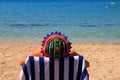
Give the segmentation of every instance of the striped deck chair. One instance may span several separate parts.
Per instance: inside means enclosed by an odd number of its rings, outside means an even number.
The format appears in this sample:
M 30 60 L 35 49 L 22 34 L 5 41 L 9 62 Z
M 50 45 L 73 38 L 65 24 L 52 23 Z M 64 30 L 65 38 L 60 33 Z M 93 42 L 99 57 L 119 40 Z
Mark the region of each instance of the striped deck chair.
M 85 61 L 83 57 L 84 56 L 75 56 L 62 58 L 58 60 L 59 59 L 54 59 L 47 57 L 35 57 L 31 56 L 27 58 L 24 65 L 23 64 L 22 69 L 20 73 L 20 80 L 88 80 L 88 75 L 85 65 Z

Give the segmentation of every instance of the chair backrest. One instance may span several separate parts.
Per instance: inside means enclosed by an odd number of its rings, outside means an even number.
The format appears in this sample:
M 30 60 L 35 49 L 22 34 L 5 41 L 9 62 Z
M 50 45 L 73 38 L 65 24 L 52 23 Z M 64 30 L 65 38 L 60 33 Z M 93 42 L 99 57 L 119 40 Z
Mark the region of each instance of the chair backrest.
M 87 71 L 85 65 L 85 61 L 83 57 L 84 56 L 77 56 L 67 57 L 59 59 L 54 59 L 47 57 L 37 57 L 29 56 L 26 60 L 24 66 L 23 64 L 22 69 L 20 75 L 20 80 L 88 80 L 88 76 Z

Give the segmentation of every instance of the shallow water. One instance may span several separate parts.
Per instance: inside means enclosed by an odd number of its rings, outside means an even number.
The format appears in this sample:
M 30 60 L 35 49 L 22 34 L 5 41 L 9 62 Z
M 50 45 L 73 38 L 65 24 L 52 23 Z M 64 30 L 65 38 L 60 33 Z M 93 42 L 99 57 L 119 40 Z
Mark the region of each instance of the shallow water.
M 116 2 L 116 4 L 111 4 L 108 2 L 73 2 L 67 3 L 63 2 L 59 3 L 60 2 L 48 3 L 21 3 L 9 3 L 5 2 L 7 3 L 0 3 L 0 43 L 40 43 L 43 38 L 47 34 L 51 33 L 56 31 L 64 33 L 65 35 L 69 37 L 70 41 L 79 43 L 86 42 L 91 42 L 96 43 L 94 42 L 109 43 L 120 43 L 120 2 Z

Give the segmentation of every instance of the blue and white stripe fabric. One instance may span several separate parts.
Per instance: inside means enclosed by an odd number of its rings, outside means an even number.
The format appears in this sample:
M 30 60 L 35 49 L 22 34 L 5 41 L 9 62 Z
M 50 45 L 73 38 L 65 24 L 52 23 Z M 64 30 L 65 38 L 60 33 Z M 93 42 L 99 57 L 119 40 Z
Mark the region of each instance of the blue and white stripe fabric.
M 22 68 L 20 75 L 20 80 L 88 80 L 88 75 L 85 65 L 85 61 L 83 57 L 84 56 L 75 56 L 62 58 L 58 60 L 59 59 L 54 59 L 47 57 L 36 57 L 30 56 L 26 59 L 25 63 Z

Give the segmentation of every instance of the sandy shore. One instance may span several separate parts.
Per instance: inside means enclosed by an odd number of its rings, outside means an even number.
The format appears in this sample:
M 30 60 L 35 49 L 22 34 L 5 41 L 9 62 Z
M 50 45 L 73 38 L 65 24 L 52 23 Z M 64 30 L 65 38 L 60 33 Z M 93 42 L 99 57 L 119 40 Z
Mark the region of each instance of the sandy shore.
M 120 45 L 112 44 L 81 44 L 77 45 L 75 44 L 71 46 L 73 46 L 73 50 L 74 50 L 82 55 L 84 55 L 85 59 L 89 61 L 90 63 L 90 68 L 89 66 L 88 71 L 90 76 L 90 80 L 120 80 Z M 4 44 L 0 45 L 0 80 L 19 80 L 19 75 L 21 68 L 21 66 L 19 64 L 20 59 L 25 56 L 32 51 L 40 48 L 40 45 L 22 44 Z

